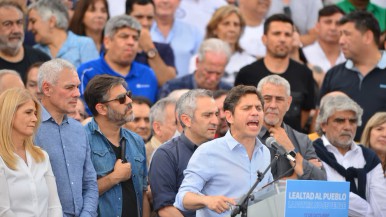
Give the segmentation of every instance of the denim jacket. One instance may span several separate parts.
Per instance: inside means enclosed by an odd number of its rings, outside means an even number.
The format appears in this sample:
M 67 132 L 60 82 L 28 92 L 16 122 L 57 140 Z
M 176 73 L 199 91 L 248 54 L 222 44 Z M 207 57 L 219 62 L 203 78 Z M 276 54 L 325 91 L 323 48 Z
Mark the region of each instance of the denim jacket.
M 127 129 L 121 128 L 121 135 L 126 141 L 126 160 L 131 163 L 132 171 L 132 177 L 137 199 L 138 208 L 140 216 L 142 216 L 143 195 L 143 191 L 146 191 L 147 187 L 147 178 L 146 157 L 144 143 L 141 137 Z M 100 130 L 98 125 L 93 118 L 85 127 L 91 149 L 91 159 L 96 171 L 98 177 L 102 177 L 107 175 L 113 171 L 116 160 L 116 156 L 107 139 Z M 121 184 L 117 184 L 99 197 L 98 213 L 100 217 L 111 216 L 121 216 L 122 212 L 122 195 Z

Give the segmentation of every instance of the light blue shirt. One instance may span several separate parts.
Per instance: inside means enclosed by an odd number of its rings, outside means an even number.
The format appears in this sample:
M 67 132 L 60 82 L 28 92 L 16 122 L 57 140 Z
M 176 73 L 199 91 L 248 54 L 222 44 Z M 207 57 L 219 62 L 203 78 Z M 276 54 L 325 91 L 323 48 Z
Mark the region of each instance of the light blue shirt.
M 170 44 L 173 50 L 175 58 L 175 64 L 177 71 L 177 76 L 180 77 L 185 75 L 189 73 L 189 66 L 191 57 L 196 54 L 203 39 L 203 34 L 199 31 L 197 27 L 183 22 L 179 20 L 174 20 L 173 25 L 166 39 L 162 34 L 158 27 L 156 22 L 154 22 L 151 28 L 151 36 L 154 42 L 165 43 Z
M 83 36 L 76 35 L 70 31 L 67 32 L 67 37 L 65 41 L 59 50 L 55 58 L 61 58 L 66 60 L 72 63 L 76 68 L 80 66 L 80 64 L 99 58 L 99 53 L 97 49 L 95 44 L 91 38 Z M 53 58 L 49 48 L 47 45 L 37 44 L 33 47 L 42 51 L 48 55 Z
M 63 211 L 65 217 L 69 216 L 92 217 L 97 216 L 98 195 L 98 189 L 95 170 L 91 161 L 90 153 L 90 148 L 84 128 L 79 122 L 71 118 L 65 117 L 62 123 L 58 125 L 48 112 L 42 106 L 42 121 L 35 138 L 35 143 L 42 148 L 48 153 L 54 175 L 55 175 L 58 192 Z
M 186 210 L 183 206 L 183 199 L 186 193 L 190 192 L 202 195 L 215 196 L 221 195 L 232 198 L 240 199 L 250 189 L 257 179 L 257 171 L 263 172 L 268 166 L 271 160 L 270 152 L 266 146 L 262 144 L 257 137 L 251 160 L 249 158 L 245 147 L 234 139 L 229 130 L 224 137 L 213 140 L 203 144 L 195 151 L 188 164 L 187 168 L 184 172 L 185 176 L 175 200 L 174 206 L 181 210 Z M 213 217 L 230 215 L 230 211 L 218 214 L 206 207 L 196 211 L 196 217 Z M 256 191 L 269 182 L 273 180 L 270 169 L 262 180 L 255 189 Z

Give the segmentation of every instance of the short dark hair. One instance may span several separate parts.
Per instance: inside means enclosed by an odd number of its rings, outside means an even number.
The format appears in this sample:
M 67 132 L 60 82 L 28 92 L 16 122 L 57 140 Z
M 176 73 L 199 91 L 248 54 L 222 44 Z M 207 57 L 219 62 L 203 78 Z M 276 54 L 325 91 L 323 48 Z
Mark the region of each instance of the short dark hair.
M 263 98 L 260 93 L 259 94 L 256 88 L 257 87 L 251 86 L 243 85 L 239 85 L 234 87 L 228 92 L 228 94 L 224 101 L 224 111 L 229 111 L 233 114 L 234 114 L 235 108 L 239 102 L 241 97 L 242 97 L 248 94 L 253 94 L 257 95 L 258 98 L 262 105 L 263 107 L 264 105 L 264 103 Z
M 154 2 L 151 0 L 126 0 L 126 7 L 125 12 L 128 16 L 129 15 L 132 13 L 134 4 L 142 5 L 143 6 L 148 4 L 152 4 L 154 8 Z
M 319 10 L 318 15 L 318 20 L 322 17 L 326 17 L 331 16 L 337 13 L 339 13 L 343 15 L 345 15 L 345 13 L 342 9 L 335 5 L 329 5 L 327 6 L 326 6 Z
M 150 100 L 146 97 L 140 96 L 133 96 L 132 99 L 132 103 L 141 104 L 145 104 L 149 106 L 149 109 L 152 105 L 152 104 Z
M 213 91 L 213 98 L 216 99 L 217 99 L 224 95 L 227 95 L 229 91 L 228 90 L 220 89 L 218 90 Z
M 120 85 L 124 86 L 126 89 L 127 85 L 127 84 L 124 79 L 120 77 L 105 74 L 101 75 L 98 75 L 92 78 L 88 83 L 84 92 L 84 98 L 86 102 L 88 107 L 93 115 L 97 117 L 98 113 L 95 107 L 98 103 L 108 100 L 109 95 L 109 91 L 114 87 Z
M 366 31 L 370 31 L 373 33 L 373 37 L 374 41 L 377 46 L 378 47 L 380 40 L 380 35 L 381 33 L 379 24 L 377 20 L 374 16 L 374 15 L 366 11 L 354 11 L 350 13 L 343 16 L 339 22 L 339 25 L 343 25 L 350 22 L 354 24 L 355 28 L 362 33 L 365 33 Z
M 291 18 L 288 16 L 284 14 L 275 14 L 269 17 L 268 17 L 264 23 L 264 34 L 267 34 L 269 27 L 272 22 L 282 22 L 291 24 L 293 26 L 294 24 Z

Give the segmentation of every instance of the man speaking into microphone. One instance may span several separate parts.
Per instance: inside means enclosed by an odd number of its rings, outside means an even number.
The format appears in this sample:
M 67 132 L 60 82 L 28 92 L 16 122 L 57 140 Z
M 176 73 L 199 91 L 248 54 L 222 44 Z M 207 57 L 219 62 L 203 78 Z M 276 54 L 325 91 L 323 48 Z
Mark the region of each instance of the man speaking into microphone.
M 270 142 L 276 144 L 269 148 L 271 152 L 271 158 L 273 158 L 277 151 L 277 149 L 284 149 L 282 154 L 286 155 L 279 158 L 276 164 L 272 165 L 271 171 L 275 179 L 282 176 L 288 179 L 317 180 L 326 180 L 326 172 L 316 154 L 311 141 L 306 134 L 301 133 L 295 130 L 283 122 L 283 119 L 286 113 L 289 109 L 293 98 L 290 95 L 290 85 L 288 81 L 279 75 L 269 75 L 264 78 L 258 83 L 257 90 L 262 95 L 264 102 L 264 125 L 259 134 L 259 138 L 265 145 L 268 137 L 273 137 L 275 141 Z M 289 157 L 295 157 L 296 163 L 291 160 L 287 159 Z M 294 166 L 293 170 L 290 169 Z
M 257 92 L 255 87 L 240 85 L 231 89 L 224 101 L 224 110 L 229 129 L 225 136 L 205 143 L 199 146 L 192 156 L 184 173 L 185 176 L 175 200 L 174 206 L 183 211 L 190 210 L 196 210 L 196 217 L 205 217 L 226 216 L 231 214 L 230 210 L 231 206 L 236 204 L 237 199 L 241 198 L 253 185 L 257 179 L 257 171 L 262 172 L 267 168 L 270 163 L 270 152 L 267 147 L 262 144 L 257 137 L 263 124 L 263 102 L 261 97 Z M 262 181 L 258 184 L 256 190 L 258 190 L 274 179 L 269 169 Z

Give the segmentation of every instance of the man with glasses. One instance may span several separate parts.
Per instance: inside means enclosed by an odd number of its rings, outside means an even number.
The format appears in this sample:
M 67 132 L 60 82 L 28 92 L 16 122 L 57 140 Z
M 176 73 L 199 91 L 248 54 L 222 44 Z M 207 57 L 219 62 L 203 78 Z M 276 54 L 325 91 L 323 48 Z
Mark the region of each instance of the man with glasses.
M 213 91 L 216 90 L 223 89 L 227 90 L 232 89 L 230 85 L 220 80 L 224 74 L 225 68 L 228 62 L 231 55 L 231 51 L 229 45 L 225 42 L 219 39 L 212 38 L 206 40 L 201 44 L 196 62 L 197 69 L 193 74 L 189 74 L 169 81 L 165 83 L 160 91 L 160 98 L 168 96 L 172 91 L 180 89 L 205 89 Z
M 84 95 L 85 100 L 94 117 L 85 127 L 91 149 L 91 156 L 92 162 L 97 173 L 97 180 L 99 192 L 99 199 L 98 212 L 99 216 L 123 216 L 121 217 L 145 216 L 149 216 L 149 207 L 148 200 L 146 196 L 147 184 L 147 178 L 146 157 L 144 143 L 141 137 L 134 133 L 122 127 L 126 123 L 133 120 L 131 92 L 126 90 L 127 85 L 123 78 L 107 75 L 96 75 L 88 84 L 85 90 Z

